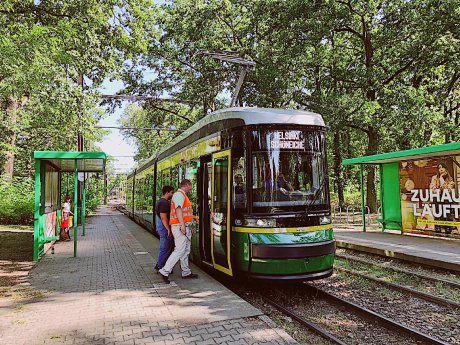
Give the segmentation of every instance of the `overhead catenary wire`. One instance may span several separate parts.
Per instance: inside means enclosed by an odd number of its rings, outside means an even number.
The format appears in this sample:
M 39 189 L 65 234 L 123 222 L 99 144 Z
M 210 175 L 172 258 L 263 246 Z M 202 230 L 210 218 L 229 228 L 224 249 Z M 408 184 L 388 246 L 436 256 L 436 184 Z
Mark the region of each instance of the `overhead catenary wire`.
M 174 128 L 169 128 L 149 127 L 133 127 L 115 126 L 94 126 L 95 128 L 110 129 L 129 130 L 137 130 L 164 131 L 181 131 L 180 129 Z
M 100 96 L 102 97 L 100 98 L 107 99 L 123 100 L 132 101 L 142 101 L 147 100 L 165 102 L 175 103 L 188 104 L 196 104 L 197 102 L 195 101 L 170 98 L 161 98 L 156 96 L 136 95 L 125 95 L 127 94 L 111 95 L 105 94 Z

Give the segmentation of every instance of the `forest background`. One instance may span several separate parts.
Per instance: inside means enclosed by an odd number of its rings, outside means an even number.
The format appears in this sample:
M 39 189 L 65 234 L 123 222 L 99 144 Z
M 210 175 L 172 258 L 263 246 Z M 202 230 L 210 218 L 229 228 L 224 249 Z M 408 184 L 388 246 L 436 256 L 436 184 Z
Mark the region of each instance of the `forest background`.
M 131 127 L 175 127 L 182 131 L 208 113 L 228 105 L 228 96 L 235 87 L 240 71 L 238 66 L 211 59 L 200 52 L 232 52 L 257 63 L 247 76 L 238 99 L 238 105 L 263 107 L 304 108 L 322 114 L 327 124 L 330 187 L 334 202 L 341 205 L 358 202 L 359 172 L 353 167 L 342 168 L 341 159 L 444 143 L 460 140 L 459 86 L 460 74 L 460 0 L 295 0 L 285 1 L 263 0 L 177 0 L 160 4 L 145 0 L 54 0 L 34 1 L 4 0 L 0 5 L 0 165 L 2 176 L 0 184 L 0 223 L 27 223 L 32 221 L 32 152 L 36 150 L 76 150 L 77 132 L 85 138 L 85 149 L 92 150 L 106 132 L 94 126 L 105 116 L 98 89 L 105 79 L 123 80 L 125 87 L 121 94 L 152 96 L 150 100 L 133 103 L 125 109 L 119 124 Z M 140 162 L 159 150 L 163 143 L 180 132 L 125 130 L 124 136 L 138 146 L 136 160 Z M 366 171 L 366 203 L 374 212 L 377 207 L 377 174 L 371 166 Z M 159 101 L 156 97 L 193 101 L 188 104 Z M 109 101 L 111 111 L 121 104 L 117 101 Z M 95 206 L 100 196 L 93 193 Z M 155 78 L 145 79 L 146 71 Z

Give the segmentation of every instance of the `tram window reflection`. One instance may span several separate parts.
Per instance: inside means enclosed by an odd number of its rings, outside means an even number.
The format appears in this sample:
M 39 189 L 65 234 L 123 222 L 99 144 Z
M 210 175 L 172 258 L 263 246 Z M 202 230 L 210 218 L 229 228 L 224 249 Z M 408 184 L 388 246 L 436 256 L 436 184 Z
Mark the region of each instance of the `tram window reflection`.
M 326 179 L 325 175 L 324 140 L 323 134 L 306 132 L 300 134 L 296 131 L 296 135 L 302 142 L 303 149 L 285 149 L 277 147 L 273 148 L 268 144 L 274 140 L 272 131 L 263 131 L 253 132 L 252 171 L 252 180 L 253 206 L 256 211 L 265 211 L 259 208 L 273 208 L 289 210 L 296 209 L 300 210 L 307 205 L 327 205 L 327 190 L 323 185 Z
M 232 159 L 233 175 L 233 208 L 238 209 L 246 208 L 247 197 L 246 190 L 246 180 L 245 182 L 246 171 L 245 156 L 241 157 L 235 157 Z

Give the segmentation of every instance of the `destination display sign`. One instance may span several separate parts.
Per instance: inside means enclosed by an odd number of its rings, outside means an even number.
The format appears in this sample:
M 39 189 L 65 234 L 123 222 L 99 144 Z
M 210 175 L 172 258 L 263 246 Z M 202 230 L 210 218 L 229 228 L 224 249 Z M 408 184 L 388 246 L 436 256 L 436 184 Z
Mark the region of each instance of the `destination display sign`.
M 262 129 L 258 130 L 250 131 L 250 138 L 252 149 L 253 151 L 266 150 L 270 151 L 275 150 L 295 151 L 312 153 L 316 152 L 319 153 L 323 152 L 325 140 L 324 132 L 303 129 L 278 129 L 274 130 L 268 129 Z
M 273 132 L 273 134 L 270 138 L 270 148 L 275 149 L 297 149 L 301 150 L 305 149 L 305 141 L 302 135 L 302 131 L 294 131 L 277 131 Z

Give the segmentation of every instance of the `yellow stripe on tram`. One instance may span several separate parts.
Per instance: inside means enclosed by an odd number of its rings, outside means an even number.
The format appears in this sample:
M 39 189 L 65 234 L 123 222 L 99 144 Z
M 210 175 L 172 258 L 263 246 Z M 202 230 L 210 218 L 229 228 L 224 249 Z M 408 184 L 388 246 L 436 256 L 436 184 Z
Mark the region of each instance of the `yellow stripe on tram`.
M 264 228 L 242 227 L 233 227 L 233 231 L 243 233 L 255 233 L 259 234 L 282 233 L 292 233 L 307 232 L 311 232 L 325 230 L 332 230 L 332 224 L 326 224 L 328 225 L 311 226 L 307 227 L 287 228 Z

